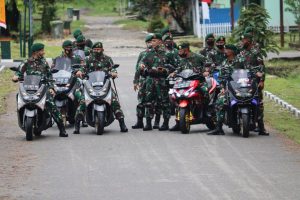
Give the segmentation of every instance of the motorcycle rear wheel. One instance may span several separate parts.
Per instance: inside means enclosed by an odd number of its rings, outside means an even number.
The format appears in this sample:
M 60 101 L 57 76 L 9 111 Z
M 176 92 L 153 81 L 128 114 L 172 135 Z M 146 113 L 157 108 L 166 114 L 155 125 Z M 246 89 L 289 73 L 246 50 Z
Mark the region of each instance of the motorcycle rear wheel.
M 189 114 L 189 110 L 186 108 L 180 108 L 179 115 L 179 121 L 180 129 L 183 134 L 188 134 L 190 131 L 190 125 Z
M 26 136 L 26 140 L 28 141 L 32 141 L 33 139 L 34 128 L 33 126 L 34 122 L 34 118 L 30 117 L 26 117 L 25 124 Z
M 102 135 L 104 131 L 105 117 L 105 112 L 101 111 L 97 111 L 96 116 L 95 124 L 96 134 L 98 135 Z

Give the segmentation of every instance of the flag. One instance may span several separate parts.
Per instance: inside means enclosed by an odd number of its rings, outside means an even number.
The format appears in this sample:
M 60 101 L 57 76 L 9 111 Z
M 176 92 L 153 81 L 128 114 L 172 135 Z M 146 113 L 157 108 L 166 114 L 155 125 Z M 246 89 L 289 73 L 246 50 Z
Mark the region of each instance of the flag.
M 5 0 L 0 0 L 0 27 L 2 27 L 6 29 L 7 28 L 6 24 L 6 20 L 5 5 Z
M 202 0 L 202 2 L 208 3 L 208 4 L 212 3 L 212 0 Z
M 202 2 L 202 12 L 204 21 L 206 19 L 210 20 L 208 19 L 210 19 L 209 11 L 209 7 L 207 2 Z

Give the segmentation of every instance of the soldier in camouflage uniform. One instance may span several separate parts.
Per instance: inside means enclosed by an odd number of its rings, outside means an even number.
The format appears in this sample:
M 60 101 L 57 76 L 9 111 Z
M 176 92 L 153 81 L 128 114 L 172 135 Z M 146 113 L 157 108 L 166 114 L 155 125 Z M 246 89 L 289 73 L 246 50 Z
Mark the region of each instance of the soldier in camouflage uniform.
M 52 79 L 52 74 L 50 70 L 50 68 L 47 62 L 44 57 L 45 52 L 44 51 L 44 45 L 40 43 L 36 43 L 31 46 L 31 48 L 32 56 L 19 66 L 19 70 L 15 75 L 12 80 L 16 82 L 20 79 L 23 79 L 25 72 L 27 76 L 28 75 L 38 75 L 47 79 L 53 80 Z M 48 82 L 49 90 L 48 94 L 47 92 L 46 109 L 49 113 L 50 112 L 59 129 L 59 136 L 62 137 L 68 137 L 68 134 L 66 133 L 62 118 L 62 117 L 55 104 L 53 100 L 53 97 L 55 94 L 54 86 L 52 82 Z
M 206 134 L 211 135 L 223 135 L 225 134 L 222 128 L 224 122 L 225 112 L 225 107 L 227 104 L 227 99 L 226 97 L 227 91 L 225 91 L 226 86 L 228 78 L 230 77 L 234 69 L 238 68 L 242 68 L 241 64 L 237 58 L 236 57 L 237 53 L 238 55 L 238 50 L 236 46 L 229 44 L 230 45 L 225 45 L 225 52 L 227 59 L 221 64 L 219 78 L 221 87 L 221 91 L 218 95 L 215 105 L 216 105 L 217 125 L 216 129 Z
M 95 71 L 105 71 L 110 72 L 113 78 L 117 77 L 117 70 L 112 68 L 114 64 L 111 58 L 103 53 L 104 50 L 101 42 L 97 42 L 93 45 L 92 50 L 93 50 L 90 56 L 86 58 L 86 62 L 85 60 L 86 65 L 85 69 L 86 73 L 89 73 Z M 125 124 L 123 111 L 121 109 L 120 104 L 117 98 L 116 93 L 112 88 L 113 97 L 112 98 L 112 109 L 114 113 L 115 117 L 119 122 L 121 132 L 127 132 L 128 130 Z M 85 105 L 81 104 L 79 107 L 78 112 L 79 110 L 78 114 L 82 115 L 82 110 L 86 109 L 85 108 Z M 81 126 L 75 126 L 78 128 Z
M 139 65 L 140 67 L 140 62 L 149 51 L 151 51 L 152 47 L 151 42 L 152 38 L 152 34 L 148 34 L 145 39 L 146 46 L 147 46 L 146 50 L 141 52 L 139 55 L 135 68 L 135 73 L 133 83 L 134 87 L 134 91 L 137 91 L 138 89 L 138 94 L 137 96 L 138 100 L 138 104 L 136 108 L 137 116 L 137 123 L 131 127 L 134 129 L 139 129 L 144 127 L 143 120 L 145 113 L 144 101 L 146 93 L 145 92 L 145 77 L 141 76 L 140 70 Z
M 168 69 L 165 68 L 165 64 L 168 63 L 165 51 L 161 45 L 162 36 L 158 33 L 152 35 L 152 50 L 147 53 L 141 61 L 140 68 L 142 74 L 146 79 L 146 93 L 145 97 L 146 119 L 146 126 L 142 129 L 145 131 L 152 130 L 152 119 L 154 115 L 155 108 L 157 109 L 161 109 L 163 114 L 164 121 L 161 127 L 158 129 L 162 131 L 164 130 L 168 130 L 168 127 L 170 115 L 170 104 L 168 92 L 168 88 L 166 82 L 166 78 L 168 75 Z
M 180 60 L 177 68 L 175 72 L 170 75 L 174 76 L 182 71 L 186 69 L 191 69 L 197 73 L 204 75 L 209 72 L 204 67 L 207 59 L 204 56 L 194 53 L 190 51 L 190 47 L 188 42 L 184 42 L 178 45 L 179 51 Z M 205 99 L 205 102 L 207 105 L 208 101 L 208 89 L 207 84 L 206 82 L 202 82 L 199 87 L 201 88 L 199 88 L 203 95 Z M 172 131 L 178 131 L 179 129 L 179 123 L 176 119 L 176 124 L 169 130 Z
M 251 71 L 252 71 L 259 83 L 258 92 L 260 100 L 260 104 L 258 120 L 258 127 L 259 135 L 268 135 L 270 134 L 266 132 L 264 125 L 264 120 L 263 122 L 264 114 L 263 96 L 263 92 L 265 77 L 265 66 L 263 61 L 263 57 L 260 52 L 260 51 L 254 44 L 252 38 L 253 40 L 253 35 L 248 33 L 244 33 L 242 37 L 242 41 L 241 41 L 243 49 L 240 53 L 239 56 L 239 61 L 242 62 L 245 67 Z
M 76 55 L 80 56 L 83 61 L 85 58 L 85 44 L 86 40 L 84 36 L 83 35 L 79 35 L 76 40 L 76 48 L 73 49 L 73 54 Z
M 214 58 L 213 61 L 215 65 L 216 66 L 220 66 L 226 58 L 225 51 L 224 46 L 225 48 L 226 40 L 224 36 L 219 36 L 216 40 L 217 53 Z

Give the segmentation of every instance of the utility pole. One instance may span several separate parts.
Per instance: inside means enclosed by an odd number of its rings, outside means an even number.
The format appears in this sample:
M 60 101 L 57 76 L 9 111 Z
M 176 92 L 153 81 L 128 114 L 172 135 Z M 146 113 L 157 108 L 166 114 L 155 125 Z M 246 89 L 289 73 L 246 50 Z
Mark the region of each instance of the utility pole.
M 283 19 L 284 21 L 283 12 L 283 0 L 280 0 L 280 35 L 281 47 L 284 47 L 284 23 Z
M 235 30 L 234 29 L 234 0 L 230 0 L 230 9 L 231 23 L 231 31 Z
M 33 7 L 32 0 L 29 0 L 29 5 L 28 3 L 29 9 L 29 33 L 28 48 L 28 55 L 31 56 L 31 49 L 30 51 L 31 46 L 33 43 Z

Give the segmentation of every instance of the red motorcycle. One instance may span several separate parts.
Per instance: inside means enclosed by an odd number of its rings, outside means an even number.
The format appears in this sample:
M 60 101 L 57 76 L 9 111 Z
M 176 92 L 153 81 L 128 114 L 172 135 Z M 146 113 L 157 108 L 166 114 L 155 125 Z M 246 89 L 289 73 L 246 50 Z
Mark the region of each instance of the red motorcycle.
M 210 97 L 216 91 L 216 81 L 212 78 L 204 79 L 206 78 L 202 76 L 190 69 L 187 69 L 176 75 L 176 80 L 175 84 L 173 88 L 172 101 L 176 104 L 177 108 L 176 120 L 179 122 L 179 126 L 182 133 L 190 133 L 190 125 L 195 124 L 206 124 L 207 127 L 212 130 L 215 129 L 216 123 L 209 110 L 209 101 L 205 105 L 203 93 L 200 90 L 200 85 L 206 81 L 210 84 L 209 91 Z

